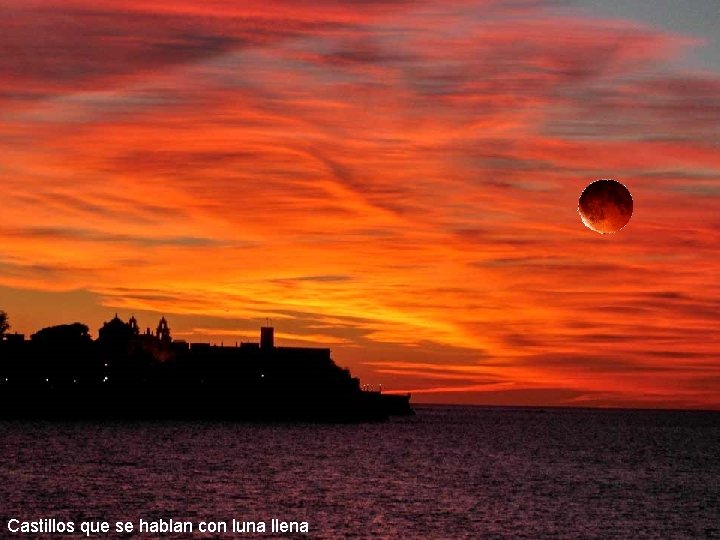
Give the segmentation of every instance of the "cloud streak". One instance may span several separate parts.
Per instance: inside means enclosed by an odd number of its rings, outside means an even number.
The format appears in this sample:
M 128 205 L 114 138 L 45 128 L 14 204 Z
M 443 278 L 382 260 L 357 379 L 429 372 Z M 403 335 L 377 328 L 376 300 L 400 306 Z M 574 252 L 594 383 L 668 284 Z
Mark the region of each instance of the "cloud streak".
M 682 71 L 682 57 L 703 41 L 622 20 L 599 19 L 546 2 L 356 2 L 304 2 L 103 2 L 35 0 L 3 4 L 0 69 L 0 176 L 4 189 L 0 286 L 47 291 L 89 290 L 99 320 L 107 310 L 173 314 L 187 339 L 219 340 L 242 336 L 269 315 L 289 341 L 330 343 L 341 364 L 389 389 L 415 391 L 434 401 L 637 404 L 720 407 L 717 364 L 720 288 L 713 281 L 720 260 L 717 209 L 720 74 Z M 631 189 L 637 211 L 622 234 L 602 238 L 586 231 L 576 215 L 577 198 L 587 183 L 601 177 L 617 177 Z M 14 301 L 3 308 L 27 321 L 42 306 Z

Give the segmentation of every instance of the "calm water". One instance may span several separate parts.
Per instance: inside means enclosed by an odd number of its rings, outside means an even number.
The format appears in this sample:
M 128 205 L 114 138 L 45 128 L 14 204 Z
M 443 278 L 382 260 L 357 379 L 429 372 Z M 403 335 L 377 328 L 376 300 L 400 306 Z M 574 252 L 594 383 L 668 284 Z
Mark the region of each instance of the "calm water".
M 158 519 L 270 521 L 271 517 L 310 523 L 310 538 L 678 538 L 720 538 L 720 414 L 704 413 L 438 407 L 422 407 L 416 417 L 366 425 L 256 425 L 216 423 L 59 424 L 10 422 L 0 423 L 0 537 L 9 537 L 5 526 L 9 516 L 29 520 L 50 517 L 78 522 L 90 519 L 125 520 Z

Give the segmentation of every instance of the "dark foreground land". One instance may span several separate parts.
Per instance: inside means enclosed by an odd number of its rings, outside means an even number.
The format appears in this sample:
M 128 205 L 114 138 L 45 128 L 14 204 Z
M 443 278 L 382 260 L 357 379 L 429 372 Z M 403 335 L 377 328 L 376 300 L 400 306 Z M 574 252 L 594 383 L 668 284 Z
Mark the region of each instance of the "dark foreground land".
M 116 317 L 101 327 L 98 340 L 91 340 L 86 326 L 78 324 L 57 326 L 42 330 L 26 340 L 21 336 L 7 336 L 0 344 L 0 418 L 71 419 L 153 419 L 350 422 L 383 420 L 393 415 L 413 415 L 408 395 L 393 395 L 361 389 L 359 380 L 335 364 L 327 348 L 275 347 L 272 327 L 263 327 L 260 343 L 245 343 L 228 347 L 171 340 L 166 321 L 163 317 L 156 333 L 140 333 L 134 318 L 127 323 Z
M 160 420 L 164 419 L 185 420 L 227 420 L 248 421 L 359 422 L 384 420 L 394 415 L 414 415 L 407 396 L 364 391 L 353 392 L 346 395 L 323 393 L 315 396 L 310 389 L 306 394 L 262 389 L 241 394 L 228 387 L 199 388 L 178 386 L 164 387 L 153 385 L 107 385 L 106 387 L 60 388 L 15 387 L 3 389 L 0 393 L 0 419 L 89 420 Z

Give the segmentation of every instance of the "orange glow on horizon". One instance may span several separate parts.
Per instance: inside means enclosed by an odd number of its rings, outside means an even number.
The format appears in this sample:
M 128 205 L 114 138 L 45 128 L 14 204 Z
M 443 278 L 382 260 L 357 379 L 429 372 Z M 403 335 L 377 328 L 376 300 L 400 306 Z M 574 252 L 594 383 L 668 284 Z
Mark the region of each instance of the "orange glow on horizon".
M 148 325 L 166 313 L 177 337 L 200 341 L 253 339 L 260 321 L 273 317 L 280 341 L 332 347 L 335 360 L 369 383 L 437 402 L 720 408 L 719 332 L 720 260 L 717 208 L 720 167 L 718 105 L 720 74 L 683 68 L 681 60 L 703 41 L 629 21 L 604 19 L 550 5 L 507 6 L 500 2 L 371 3 L 362 9 L 349 2 L 153 2 L 33 0 L 9 2 L 0 38 L 5 55 L 0 61 L 0 177 L 4 186 L 0 263 L 0 305 L 20 333 L 78 318 L 96 328 L 116 311 L 142 314 Z M 609 238 L 589 232 L 577 218 L 577 198 L 589 181 L 614 177 L 630 188 L 636 209 L 629 226 Z

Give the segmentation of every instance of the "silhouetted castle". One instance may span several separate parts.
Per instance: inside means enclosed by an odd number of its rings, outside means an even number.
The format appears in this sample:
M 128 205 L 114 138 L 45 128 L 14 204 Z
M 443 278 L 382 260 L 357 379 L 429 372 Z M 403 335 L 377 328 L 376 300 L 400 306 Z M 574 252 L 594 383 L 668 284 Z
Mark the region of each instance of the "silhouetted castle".
M 259 343 L 245 343 L 229 346 L 173 340 L 167 320 L 162 316 L 155 331 L 141 331 L 134 315 L 127 323 L 116 315 L 99 329 L 97 341 L 91 339 L 87 326 L 77 323 L 41 329 L 27 340 L 20 334 L 7 334 L 0 343 L 0 404 L 6 416 L 162 418 L 228 418 L 260 420 L 319 420 L 350 421 L 380 419 L 392 414 L 412 414 L 408 396 L 388 395 L 361 389 L 359 380 L 335 364 L 328 348 L 278 347 L 274 341 L 274 327 L 261 326 Z

